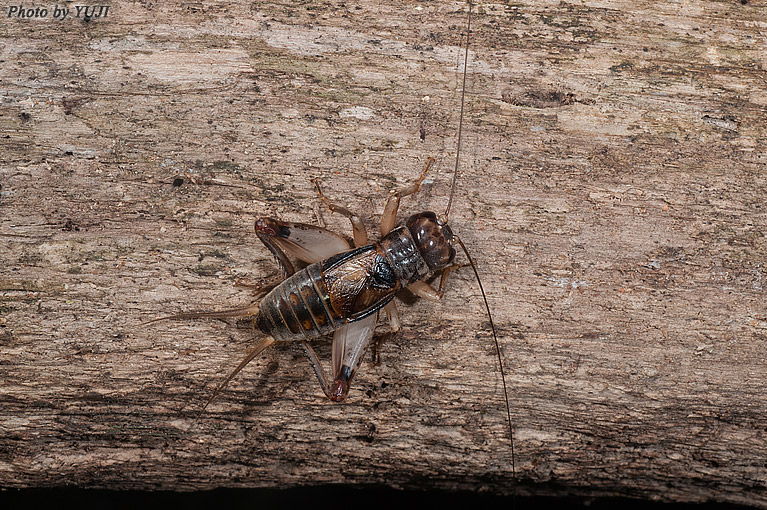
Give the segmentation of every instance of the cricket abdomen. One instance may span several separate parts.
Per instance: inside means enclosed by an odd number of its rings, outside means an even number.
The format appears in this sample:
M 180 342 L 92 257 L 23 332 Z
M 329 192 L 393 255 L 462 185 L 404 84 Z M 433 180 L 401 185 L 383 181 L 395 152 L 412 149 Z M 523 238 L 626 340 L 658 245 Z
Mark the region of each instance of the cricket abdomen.
M 346 324 L 360 320 L 375 313 L 388 303 L 401 287 L 390 264 L 379 245 L 370 245 L 340 253 L 296 272 L 281 283 L 265 296 L 259 306 L 256 323 L 261 330 L 279 341 L 311 340 L 328 334 Z
M 279 341 L 311 340 L 330 334 L 345 322 L 332 308 L 328 294 L 322 281 L 321 263 L 314 263 L 298 271 L 282 282 L 263 298 L 259 307 L 259 312 L 255 320 L 257 325 L 261 331 Z

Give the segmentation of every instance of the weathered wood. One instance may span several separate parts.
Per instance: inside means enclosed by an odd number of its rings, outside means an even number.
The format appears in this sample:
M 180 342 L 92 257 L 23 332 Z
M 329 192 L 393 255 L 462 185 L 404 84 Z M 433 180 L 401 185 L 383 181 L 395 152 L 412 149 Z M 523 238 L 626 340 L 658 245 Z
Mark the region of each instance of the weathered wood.
M 422 193 L 403 202 L 403 213 L 445 207 L 458 121 L 461 40 L 467 10 L 462 2 L 360 2 L 350 3 L 118 3 L 101 19 L 1 19 L 0 116 L 0 485 L 8 487 L 79 486 L 121 488 L 199 489 L 220 486 L 280 486 L 345 482 L 527 493 L 619 494 L 672 501 L 729 501 L 767 507 L 766 216 L 767 176 L 765 9 L 763 2 L 614 2 L 483 4 L 475 7 L 462 171 L 451 223 L 477 257 L 502 343 L 514 421 L 518 484 L 513 480 L 501 384 L 478 292 L 469 270 L 453 277 L 442 304 L 411 300 L 400 306 L 404 332 L 382 346 L 380 366 L 365 362 L 345 405 L 326 402 L 303 355 L 286 347 L 272 349 L 246 369 L 196 423 L 193 419 L 204 400 L 254 341 L 251 331 L 234 323 L 195 321 L 139 325 L 164 313 L 247 304 L 249 292 L 233 285 L 239 279 L 257 281 L 276 273 L 276 266 L 251 231 L 256 215 L 325 223 L 349 234 L 347 221 L 319 209 L 309 177 L 320 176 L 329 196 L 366 215 L 373 233 L 387 192 L 413 180 L 429 155 L 440 163 Z

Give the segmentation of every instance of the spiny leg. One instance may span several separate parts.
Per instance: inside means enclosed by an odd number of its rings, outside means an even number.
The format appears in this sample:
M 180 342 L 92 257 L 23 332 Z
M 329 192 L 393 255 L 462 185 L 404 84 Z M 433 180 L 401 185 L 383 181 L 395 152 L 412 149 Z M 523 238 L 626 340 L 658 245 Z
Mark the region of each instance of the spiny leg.
M 301 344 L 316 375 L 321 387 L 327 398 L 332 400 L 331 393 L 331 386 L 328 378 L 323 368 L 315 351 L 307 341 L 301 341 Z
M 403 197 L 411 195 L 419 191 L 422 183 L 435 160 L 430 157 L 427 161 L 424 169 L 416 182 L 399 191 L 391 193 L 385 207 L 381 220 L 381 232 L 384 236 L 390 232 L 394 227 L 396 223 L 396 216 L 400 200 Z
M 295 269 L 292 263 L 280 246 L 276 236 L 280 235 L 280 226 L 277 221 L 270 218 L 258 218 L 255 222 L 255 231 L 258 237 L 274 256 L 281 268 L 283 273 L 283 279 L 286 279 L 295 273 Z
M 386 314 L 390 325 L 390 331 L 379 337 L 374 337 L 373 359 L 374 365 L 380 365 L 380 349 L 383 344 L 399 332 L 401 328 L 398 311 L 397 310 L 395 301 L 391 301 L 383 308 Z
M 201 409 L 196 419 L 197 421 L 209 405 L 225 388 L 228 384 L 246 365 L 267 348 L 275 342 L 274 338 L 267 336 L 260 341 L 247 355 L 240 363 L 217 388 Z
M 420 297 L 432 301 L 439 301 L 444 293 L 446 285 L 447 276 L 453 271 L 460 268 L 470 266 L 470 264 L 454 264 L 442 269 L 440 279 L 439 290 L 436 290 L 430 285 L 424 281 L 417 281 L 407 286 L 408 290 Z
M 314 183 L 321 201 L 333 212 L 341 214 L 347 217 L 350 221 L 352 225 L 354 241 L 355 247 L 360 247 L 368 245 L 368 238 L 365 226 L 359 217 L 348 209 L 333 203 L 325 196 L 320 186 L 318 178 L 315 178 L 311 180 Z

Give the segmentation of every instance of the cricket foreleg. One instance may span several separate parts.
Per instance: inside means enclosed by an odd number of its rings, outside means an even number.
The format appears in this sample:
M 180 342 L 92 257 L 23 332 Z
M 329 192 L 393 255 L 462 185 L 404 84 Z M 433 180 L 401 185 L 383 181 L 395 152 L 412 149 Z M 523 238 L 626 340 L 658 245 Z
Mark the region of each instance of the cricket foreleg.
M 439 291 L 438 289 L 437 294 L 440 299 L 444 293 L 446 285 L 447 278 L 450 273 L 455 270 L 470 266 L 470 264 L 466 263 L 464 264 L 453 264 L 447 267 L 442 269 L 440 277 Z
M 395 301 L 391 300 L 388 304 L 384 306 L 384 310 L 386 314 L 389 321 L 391 333 L 396 333 L 400 331 L 401 327 L 398 313 Z
M 432 301 L 439 301 L 444 293 L 446 284 L 447 277 L 451 271 L 464 267 L 469 266 L 469 264 L 454 264 L 442 269 L 440 279 L 439 290 L 436 290 L 430 285 L 424 281 L 417 281 L 407 286 L 407 289 L 422 298 Z
M 385 207 L 381 220 L 381 233 L 385 236 L 393 229 L 396 223 L 396 216 L 401 197 L 409 196 L 419 191 L 422 183 L 434 162 L 434 158 L 429 158 L 422 173 L 416 182 L 399 191 L 391 193 Z
M 416 295 L 422 298 L 432 301 L 440 301 L 440 294 L 436 291 L 427 283 L 423 281 L 417 281 L 407 286 L 407 289 Z

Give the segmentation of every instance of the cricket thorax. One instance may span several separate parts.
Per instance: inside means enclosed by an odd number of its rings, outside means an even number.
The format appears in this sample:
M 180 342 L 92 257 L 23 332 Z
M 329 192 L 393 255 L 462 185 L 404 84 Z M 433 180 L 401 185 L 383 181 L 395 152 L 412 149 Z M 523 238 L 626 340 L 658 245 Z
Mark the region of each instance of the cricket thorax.
M 379 243 L 380 248 L 385 255 L 397 279 L 401 282 L 402 286 L 406 286 L 417 281 L 422 280 L 428 276 L 431 272 L 428 265 L 422 256 L 409 230 L 405 227 L 401 226 L 390 231 Z

